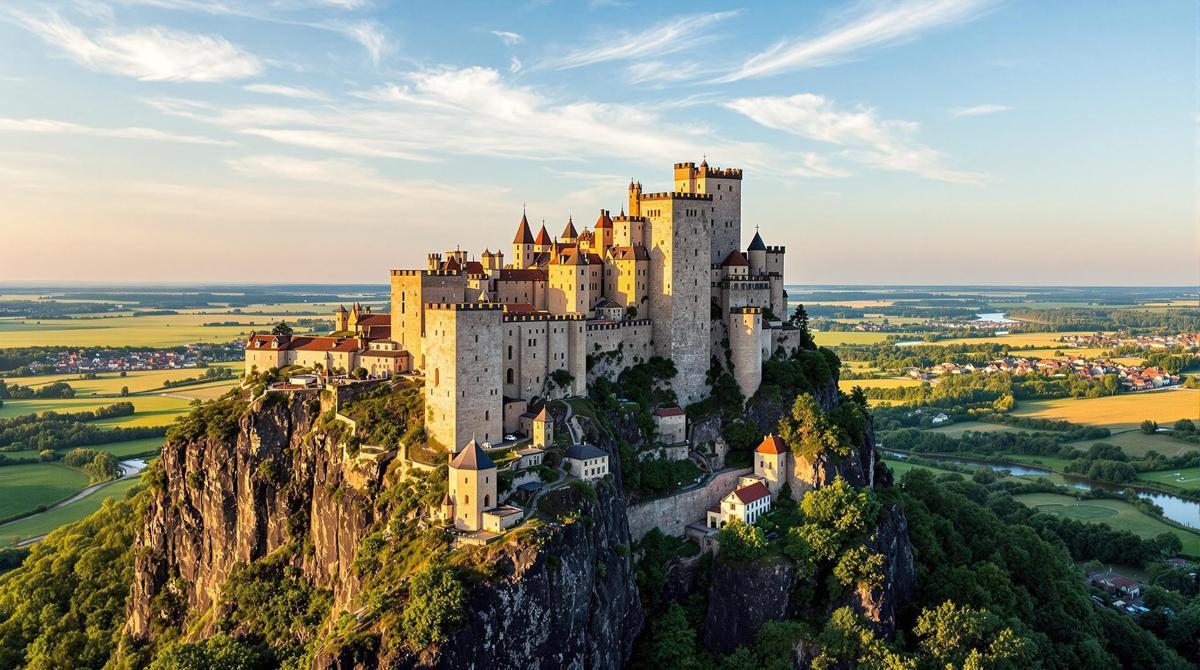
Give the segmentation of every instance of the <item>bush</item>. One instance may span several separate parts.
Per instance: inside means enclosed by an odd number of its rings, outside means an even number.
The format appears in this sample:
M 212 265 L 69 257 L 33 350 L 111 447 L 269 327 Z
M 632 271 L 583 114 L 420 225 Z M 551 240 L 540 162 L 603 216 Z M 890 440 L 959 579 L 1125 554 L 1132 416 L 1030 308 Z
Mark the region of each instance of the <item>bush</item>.
M 766 554 L 767 542 L 764 534 L 761 528 L 743 523 L 739 519 L 734 519 L 725 525 L 718 534 L 718 539 L 720 546 L 720 556 L 722 560 L 733 563 L 740 563 L 749 562 L 760 558 Z
M 448 633 L 466 623 L 466 591 L 452 569 L 444 563 L 434 562 L 426 567 L 412 577 L 408 601 L 403 611 L 401 625 L 406 639 L 417 648 L 445 642 L 448 638 Z

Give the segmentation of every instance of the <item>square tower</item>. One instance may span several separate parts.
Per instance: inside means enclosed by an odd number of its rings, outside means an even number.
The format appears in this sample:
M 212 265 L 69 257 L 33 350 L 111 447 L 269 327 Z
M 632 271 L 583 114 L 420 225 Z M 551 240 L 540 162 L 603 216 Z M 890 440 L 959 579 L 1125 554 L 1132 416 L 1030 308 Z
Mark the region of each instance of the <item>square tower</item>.
M 425 305 L 431 303 L 458 303 L 464 300 L 467 281 L 463 271 L 437 270 L 392 270 L 390 282 L 391 294 L 391 339 L 397 343 L 401 349 L 409 352 L 412 367 L 417 370 L 424 370 L 426 366 L 423 344 L 426 325 Z
M 456 528 L 469 531 L 475 531 L 483 528 L 483 513 L 497 505 L 497 469 L 495 463 L 473 438 L 461 451 L 451 457 L 448 472 L 448 495 L 451 501 L 453 512 L 453 521 Z
M 789 452 L 784 442 L 774 434 L 769 434 L 756 449 L 754 455 L 754 474 L 763 480 L 772 494 L 777 494 L 788 479 L 788 458 Z
M 648 290 L 655 354 L 673 361 L 679 372 L 672 385 L 682 406 L 702 399 L 707 393 L 705 378 L 709 366 L 712 292 L 710 271 L 712 196 L 669 192 L 640 194 L 640 210 L 648 221 L 646 230 L 649 274 Z
M 501 384 L 502 307 L 494 303 L 434 303 L 426 305 L 425 372 L 426 431 L 430 442 L 447 450 L 469 439 L 478 439 L 488 442 L 501 440 L 503 436 L 503 400 Z
M 710 263 L 719 264 L 732 252 L 740 249 L 741 208 L 742 169 L 709 167 L 705 159 L 699 166 L 689 162 L 674 164 L 675 190 L 681 193 L 713 195 L 713 227 Z

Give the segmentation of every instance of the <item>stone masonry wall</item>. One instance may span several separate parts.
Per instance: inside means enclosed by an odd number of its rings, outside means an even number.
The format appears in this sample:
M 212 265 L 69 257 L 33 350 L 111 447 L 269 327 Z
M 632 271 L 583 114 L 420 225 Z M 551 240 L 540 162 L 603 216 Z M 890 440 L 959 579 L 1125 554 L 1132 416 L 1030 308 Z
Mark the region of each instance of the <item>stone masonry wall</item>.
M 632 505 L 627 509 L 631 538 L 639 541 L 653 528 L 658 528 L 668 536 L 681 536 L 688 524 L 705 519 L 707 510 L 720 502 L 722 498 L 734 489 L 739 477 L 753 473 L 751 468 L 743 468 L 719 473 L 704 487 Z

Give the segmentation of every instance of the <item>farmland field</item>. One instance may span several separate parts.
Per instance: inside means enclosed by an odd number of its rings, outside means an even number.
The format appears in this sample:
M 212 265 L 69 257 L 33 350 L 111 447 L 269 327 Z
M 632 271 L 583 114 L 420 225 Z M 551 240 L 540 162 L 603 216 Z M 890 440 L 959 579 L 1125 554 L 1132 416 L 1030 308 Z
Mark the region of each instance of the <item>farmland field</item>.
M 116 372 L 99 373 L 96 379 L 81 379 L 79 373 L 72 373 L 3 378 L 3 381 L 10 385 L 15 384 L 36 388 L 57 382 L 66 382 L 76 391 L 76 398 L 91 395 L 119 395 L 121 387 L 128 387 L 130 393 L 140 393 L 161 388 L 165 382 L 199 377 L 204 375 L 207 370 L 200 368 L 185 368 L 165 370 L 130 371 L 123 378 Z M 209 366 L 214 368 L 223 367 L 240 373 L 244 366 L 239 362 L 216 363 Z M 175 390 L 181 391 L 196 387 L 181 387 Z
M 70 496 L 86 487 L 89 480 L 87 475 L 82 472 L 57 463 L 40 463 L 24 465 L 12 465 L 0 467 L 0 491 L 4 491 L 0 498 L 0 520 L 31 511 L 39 505 L 49 505 Z
M 272 322 L 269 317 L 229 314 L 175 314 L 158 316 L 109 316 L 93 318 L 41 320 L 19 319 L 0 319 L 0 348 L 61 345 L 66 346 L 112 346 L 165 347 L 199 343 L 224 343 L 243 337 L 251 331 L 269 329 Z M 205 327 L 204 322 L 238 321 L 242 325 Z
M 1182 540 L 1184 553 L 1194 556 L 1200 555 L 1200 534 L 1178 529 L 1139 511 L 1128 502 L 1113 500 L 1078 500 L 1069 496 L 1045 493 L 1014 495 L 1016 500 L 1039 511 L 1082 521 L 1104 523 L 1115 529 L 1130 531 L 1144 539 L 1149 539 L 1164 532 L 1173 532 Z
M 1135 429 L 1113 434 L 1109 437 L 1098 440 L 1088 440 L 1071 443 L 1073 447 L 1084 450 L 1096 443 L 1105 443 L 1119 446 L 1129 456 L 1135 458 L 1145 457 L 1149 451 L 1156 451 L 1166 456 L 1175 456 L 1200 451 L 1200 445 L 1172 439 L 1166 434 L 1147 435 Z
M 860 386 L 864 388 L 892 388 L 912 386 L 919 386 L 922 382 L 918 380 L 906 378 L 884 378 L 882 379 L 866 379 L 844 380 L 839 381 L 839 386 L 840 390 L 847 392 L 851 391 L 855 386 Z
M 1200 391 L 1184 389 L 1170 390 L 1121 395 L 1092 399 L 1081 399 L 1069 398 L 1040 401 L 1021 401 L 1014 412 L 1014 416 L 1064 420 L 1075 423 L 1120 429 L 1137 427 L 1143 420 L 1150 419 L 1166 426 L 1181 418 L 1200 419 Z
M 945 434 L 950 437 L 956 438 L 961 437 L 962 434 L 969 431 L 980 432 L 1001 432 L 1008 431 L 1013 432 L 1022 431 L 1023 429 L 1016 427 L 1002 424 L 998 424 L 974 421 L 964 422 L 928 429 L 931 432 L 936 432 Z M 1038 432 L 1025 430 L 1025 432 Z
M 821 346 L 833 346 L 841 344 L 872 344 L 885 341 L 890 333 L 857 332 L 853 331 L 817 331 L 812 333 L 816 343 Z
M 89 495 L 68 505 L 31 517 L 17 520 L 11 523 L 0 526 L 0 546 L 8 546 L 17 541 L 46 534 L 63 525 L 81 520 L 99 509 L 104 500 L 110 498 L 123 498 L 128 491 L 140 483 L 140 477 L 132 477 L 111 483 L 98 489 Z
M 1052 350 L 1063 349 L 1066 354 L 1066 344 L 1055 340 L 1060 337 L 1071 335 L 1089 335 L 1094 334 L 1089 332 L 1064 331 L 1064 332 L 1017 333 L 1005 335 L 996 335 L 981 337 L 948 339 L 940 340 L 935 343 L 939 345 L 962 344 L 975 344 L 990 343 L 1007 344 L 1011 346 L 1033 346 Z
M 0 418 L 52 411 L 63 413 L 91 410 L 123 401 L 133 402 L 136 412 L 130 416 L 108 418 L 97 421 L 96 425 L 108 427 L 128 427 L 170 425 L 176 417 L 189 411 L 190 399 L 179 397 L 166 397 L 159 395 L 142 395 L 123 398 L 88 398 L 41 400 L 7 400 L 0 409 Z

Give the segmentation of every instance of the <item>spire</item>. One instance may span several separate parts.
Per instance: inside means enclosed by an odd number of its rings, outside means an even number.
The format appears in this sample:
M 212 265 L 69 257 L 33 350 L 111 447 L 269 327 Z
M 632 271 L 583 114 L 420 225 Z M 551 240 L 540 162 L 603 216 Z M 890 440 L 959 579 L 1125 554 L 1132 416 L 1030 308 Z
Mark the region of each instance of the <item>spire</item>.
M 757 226 L 755 235 L 747 249 L 749 251 L 766 251 L 766 246 L 757 230 Z
M 534 242 L 534 244 L 541 246 L 550 245 L 552 242 L 543 222 L 543 224 Z
M 572 240 L 577 238 L 578 234 L 576 229 L 573 224 L 573 218 L 569 216 L 568 222 L 561 236 L 562 239 L 567 240 Z
M 523 206 L 523 213 L 515 236 L 513 242 L 515 244 L 534 244 L 533 236 L 530 230 L 528 221 Z

